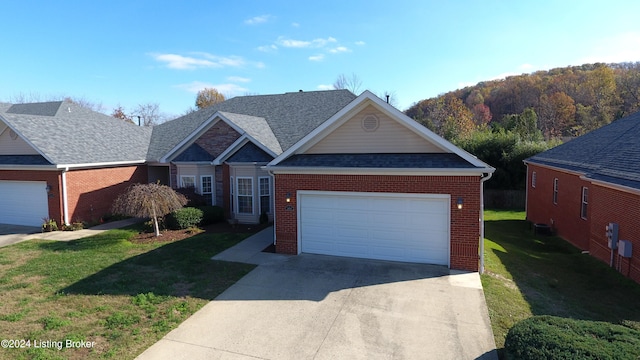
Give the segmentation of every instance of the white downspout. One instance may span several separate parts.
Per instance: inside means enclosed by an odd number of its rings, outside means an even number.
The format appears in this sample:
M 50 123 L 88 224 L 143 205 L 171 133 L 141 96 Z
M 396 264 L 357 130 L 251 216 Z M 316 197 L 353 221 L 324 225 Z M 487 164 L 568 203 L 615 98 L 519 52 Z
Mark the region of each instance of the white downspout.
M 63 220 L 66 226 L 70 224 L 69 218 L 68 203 L 68 196 L 67 187 L 66 174 L 69 170 L 68 166 L 67 168 L 64 168 L 61 175 L 62 183 L 62 189 L 63 211 Z
M 488 173 L 487 176 L 482 176 L 481 180 L 480 189 L 480 219 L 479 217 L 480 225 L 480 242 L 479 246 L 480 258 L 480 262 L 479 273 L 482 274 L 484 273 L 484 182 L 488 180 L 492 177 L 492 173 Z

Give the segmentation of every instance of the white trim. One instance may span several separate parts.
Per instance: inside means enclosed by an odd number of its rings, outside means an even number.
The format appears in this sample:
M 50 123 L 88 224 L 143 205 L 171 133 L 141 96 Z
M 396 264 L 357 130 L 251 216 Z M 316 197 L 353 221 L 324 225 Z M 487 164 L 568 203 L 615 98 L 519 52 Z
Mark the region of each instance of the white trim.
M 272 167 L 268 165 L 260 168 L 275 174 L 342 174 L 347 175 L 351 174 L 358 175 L 414 175 L 437 176 L 480 176 L 487 173 L 486 169 L 472 168 L 451 168 L 437 169 L 415 168 L 356 168 L 346 167 L 342 168 L 332 167 L 280 167 L 276 166 Z
M 40 166 L 36 165 L 0 165 L 0 170 L 20 170 L 25 171 L 29 170 L 40 171 L 58 171 L 61 170 L 54 165 L 44 165 Z
M 588 202 L 589 204 L 588 198 L 589 188 L 586 186 L 582 186 L 581 191 L 581 200 L 580 205 L 581 203 L 580 211 L 580 215 L 581 219 L 586 220 L 588 219 Z M 585 191 L 587 199 L 585 201 Z
M 329 195 L 334 196 L 338 195 L 351 196 L 375 197 L 413 198 L 447 200 L 449 205 L 447 208 L 447 244 L 448 248 L 447 255 L 447 267 L 451 268 L 451 194 L 435 194 L 413 193 L 374 192 L 331 191 L 297 190 L 296 192 L 297 240 L 297 255 L 301 254 L 301 216 L 302 204 L 301 197 L 305 195 Z
M 262 213 L 262 196 L 267 196 L 269 197 L 269 203 L 268 210 L 267 214 L 272 214 L 273 212 L 273 192 L 272 185 L 273 181 L 271 176 L 258 176 L 258 181 L 257 185 L 258 191 L 258 201 L 259 215 L 263 214 Z M 261 192 L 261 186 L 260 182 L 263 178 L 268 180 L 268 193 L 267 195 L 263 195 Z
M 492 173 L 496 169 L 481 161 L 474 156 L 452 144 L 410 118 L 372 93 L 367 90 L 338 112 L 276 158 L 267 165 L 270 167 L 276 165 L 292 155 L 303 152 L 317 142 L 328 135 L 336 128 L 348 120 L 350 112 L 354 112 L 368 104 L 372 104 L 379 110 L 422 137 L 426 140 L 432 142 L 436 146 L 448 152 L 456 154 L 475 166 L 482 168 L 479 172 L 488 173 Z
M 236 193 L 235 197 L 237 206 L 235 210 L 235 214 L 240 215 L 255 215 L 255 188 L 254 181 L 255 177 L 251 176 L 236 176 Z M 240 213 L 239 198 L 240 196 L 249 197 L 249 195 L 240 195 L 239 188 L 239 179 L 247 179 L 251 180 L 251 213 L 241 212 Z
M 211 194 L 211 204 L 209 205 L 214 205 L 216 204 L 216 200 L 214 195 L 215 191 L 215 176 L 211 174 L 207 174 L 205 175 L 200 175 L 200 195 Z M 205 193 L 204 190 L 204 183 L 203 179 L 205 178 L 210 178 L 211 180 L 211 192 Z

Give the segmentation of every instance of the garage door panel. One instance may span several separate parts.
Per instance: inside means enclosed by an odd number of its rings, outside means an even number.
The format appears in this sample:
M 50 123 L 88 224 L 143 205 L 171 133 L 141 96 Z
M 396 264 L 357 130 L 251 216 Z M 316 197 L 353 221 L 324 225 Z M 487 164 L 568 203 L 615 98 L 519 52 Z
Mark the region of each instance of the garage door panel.
M 363 193 L 345 193 L 327 192 L 319 193 L 301 192 L 299 196 L 300 216 L 300 248 L 302 252 L 400 261 L 419 262 L 448 265 L 449 259 L 449 197 L 440 195 Z
M 48 203 L 46 191 L 46 182 L 28 181 L 0 181 L 0 223 L 30 226 L 39 226 L 43 223 L 43 218 L 48 217 Z

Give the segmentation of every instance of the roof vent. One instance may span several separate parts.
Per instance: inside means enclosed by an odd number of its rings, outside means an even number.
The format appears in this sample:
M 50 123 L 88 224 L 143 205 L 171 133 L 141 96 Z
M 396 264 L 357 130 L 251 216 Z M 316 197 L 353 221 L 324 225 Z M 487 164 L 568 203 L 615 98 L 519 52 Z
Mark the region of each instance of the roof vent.
M 364 130 L 368 132 L 373 132 L 377 130 L 379 126 L 379 121 L 378 119 L 375 115 L 371 114 L 370 115 L 366 115 L 362 120 L 362 121 L 361 125 Z

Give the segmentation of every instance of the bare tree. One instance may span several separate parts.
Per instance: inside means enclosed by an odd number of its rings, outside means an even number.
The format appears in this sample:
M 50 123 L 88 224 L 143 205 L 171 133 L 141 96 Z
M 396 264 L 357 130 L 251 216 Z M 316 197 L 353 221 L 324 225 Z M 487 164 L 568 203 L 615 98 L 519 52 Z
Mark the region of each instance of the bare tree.
M 199 91 L 196 98 L 195 104 L 198 109 L 202 109 L 222 102 L 226 100 L 226 97 L 215 88 L 205 88 Z
M 11 103 L 18 104 L 41 102 L 58 101 L 66 101 L 71 102 L 85 108 L 98 112 L 103 112 L 105 109 L 102 103 L 91 101 L 83 97 L 73 97 L 62 95 L 55 95 L 43 96 L 42 94 L 34 92 L 24 93 L 21 92 L 10 96 L 8 101 Z
M 68 101 L 73 103 L 81 107 L 97 112 L 104 112 L 104 107 L 101 103 L 93 102 L 83 97 L 70 97 L 66 96 L 68 97 L 64 97 L 64 101 Z
M 134 123 L 131 118 L 130 116 L 126 115 L 125 111 L 123 107 L 119 105 L 118 107 L 114 109 L 111 115 L 111 116 L 133 124 Z
M 132 117 L 140 117 L 141 125 L 146 126 L 150 126 L 159 124 L 167 120 L 167 116 L 160 111 L 158 103 L 148 103 L 146 104 L 139 104 L 134 111 Z
M 334 89 L 346 89 L 359 96 L 361 85 L 362 87 L 362 82 L 358 76 L 354 72 L 349 77 L 344 74 L 340 74 L 337 78 L 333 85 Z
M 182 208 L 187 202 L 186 198 L 169 187 L 155 183 L 147 184 L 134 184 L 114 200 L 111 212 L 129 216 L 150 218 L 154 221 L 155 237 L 160 236 L 158 218 L 166 215 L 173 211 Z
M 397 108 L 397 102 L 398 102 L 397 98 L 397 94 L 395 91 L 391 91 L 385 90 L 385 91 L 378 94 L 377 96 L 385 101 L 391 105 Z

